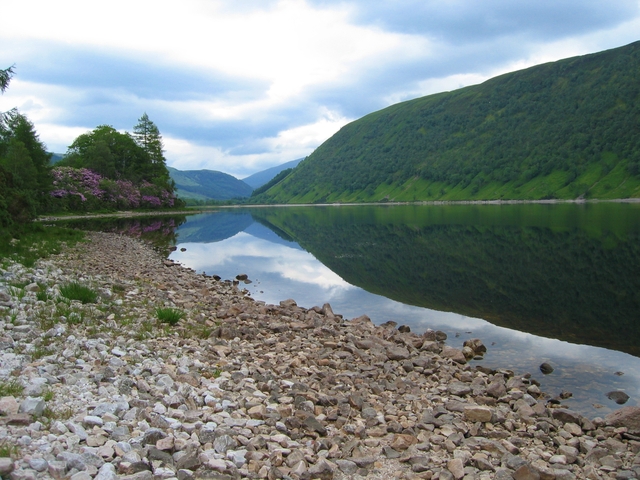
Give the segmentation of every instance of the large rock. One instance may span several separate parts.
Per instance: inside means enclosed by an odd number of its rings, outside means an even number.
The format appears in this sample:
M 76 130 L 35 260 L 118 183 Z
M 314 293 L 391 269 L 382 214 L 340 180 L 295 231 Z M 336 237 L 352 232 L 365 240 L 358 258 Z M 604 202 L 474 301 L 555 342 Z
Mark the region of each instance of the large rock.
M 14 467 L 14 463 L 12 459 L 8 457 L 3 457 L 5 458 L 0 458 L 0 475 L 4 476 L 9 474 L 13 471 Z
M 0 398 L 0 415 L 4 416 L 11 415 L 18 413 L 19 409 L 19 405 L 16 400 L 13 396 L 7 396 Z
M 582 416 L 577 413 L 567 409 L 553 409 L 552 414 L 553 418 L 557 419 L 564 423 L 571 423 L 580 424 Z
M 20 413 L 25 413 L 30 415 L 39 416 L 43 413 L 45 406 L 45 401 L 40 398 L 30 397 L 26 397 L 20 405 L 19 410 Z
M 640 434 L 640 407 L 630 406 L 619 409 L 611 413 L 605 417 L 605 424 L 616 427 L 627 427 L 630 433 L 635 435 Z
M 416 437 L 412 435 L 406 434 L 395 434 L 392 438 L 390 447 L 397 451 L 401 451 L 406 450 L 413 445 L 415 445 L 418 441 Z
M 473 405 L 468 406 L 464 407 L 464 415 L 466 420 L 470 422 L 484 422 L 482 423 L 490 422 L 492 418 L 492 412 L 491 408 L 485 406 Z
M 441 357 L 448 358 L 459 364 L 466 364 L 467 360 L 462 351 L 459 349 L 449 346 L 444 346 L 441 353 Z
M 465 474 L 464 469 L 464 465 L 463 461 L 459 458 L 455 458 L 447 461 L 447 468 L 449 472 L 453 475 L 454 479 L 459 480 L 463 478 Z
M 387 357 L 391 360 L 404 360 L 410 358 L 410 352 L 406 348 L 402 347 L 387 347 Z

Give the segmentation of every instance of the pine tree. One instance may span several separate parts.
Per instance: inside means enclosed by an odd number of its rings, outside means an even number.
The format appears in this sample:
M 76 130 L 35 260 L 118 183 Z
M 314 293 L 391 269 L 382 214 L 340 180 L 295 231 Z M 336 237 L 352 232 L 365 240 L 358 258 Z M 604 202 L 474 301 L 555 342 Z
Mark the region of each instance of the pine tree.
M 8 87 L 11 80 L 14 74 L 14 65 L 5 69 L 0 69 L 0 93 L 4 93 Z M 5 133 L 7 128 L 6 124 L 12 115 L 17 114 L 17 110 L 15 108 L 7 112 L 0 112 L 0 134 Z
M 14 67 L 12 66 L 6 69 L 0 69 L 0 93 L 5 93 L 3 92 L 7 89 L 11 79 L 14 73 Z
M 139 120 L 137 125 L 133 128 L 133 136 L 137 144 L 145 150 L 149 155 L 151 160 L 154 165 L 161 165 L 166 168 L 166 161 L 163 153 L 164 151 L 162 137 L 157 126 L 149 118 L 145 112 Z

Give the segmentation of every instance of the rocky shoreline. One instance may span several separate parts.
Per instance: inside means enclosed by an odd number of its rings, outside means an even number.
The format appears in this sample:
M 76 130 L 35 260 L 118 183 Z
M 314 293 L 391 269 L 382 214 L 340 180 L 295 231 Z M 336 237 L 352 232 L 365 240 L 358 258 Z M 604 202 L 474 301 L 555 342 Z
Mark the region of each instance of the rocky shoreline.
M 0 272 L 0 451 L 13 456 L 0 458 L 0 476 L 13 479 L 68 478 L 76 480 L 134 479 L 249 478 L 285 479 L 408 478 L 445 479 L 624 479 L 640 477 L 640 407 L 625 407 L 604 418 L 589 419 L 550 403 L 529 376 L 470 367 L 464 357 L 482 349 L 479 341 L 463 350 L 447 345 L 442 335 L 430 330 L 419 336 L 391 323 L 375 327 L 366 316 L 346 321 L 327 305 L 305 310 L 289 299 L 274 306 L 255 301 L 241 291 L 242 283 L 214 279 L 172 263 L 143 242 L 115 234 L 87 233 L 88 242 L 27 268 L 10 262 Z M 74 280 L 99 292 L 97 303 L 69 301 L 60 296 L 60 288 Z M 155 310 L 160 307 L 180 309 L 186 315 L 174 325 L 158 322 Z

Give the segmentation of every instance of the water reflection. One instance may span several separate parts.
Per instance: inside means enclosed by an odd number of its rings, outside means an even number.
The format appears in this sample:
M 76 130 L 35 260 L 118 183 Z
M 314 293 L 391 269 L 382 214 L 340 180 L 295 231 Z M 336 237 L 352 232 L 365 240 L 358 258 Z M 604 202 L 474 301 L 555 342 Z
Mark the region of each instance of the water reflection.
M 91 218 L 86 218 L 67 220 L 58 220 L 56 225 L 84 230 L 108 232 L 116 233 L 142 239 L 151 243 L 156 247 L 164 251 L 175 244 L 177 239 L 176 233 L 176 229 L 187 220 L 185 215 L 166 215 L 158 216 L 115 217 Z
M 638 318 L 639 210 L 630 205 L 591 209 L 571 205 L 560 208 L 517 208 L 488 211 L 493 207 L 453 208 L 433 207 L 381 208 L 377 207 L 271 208 L 220 212 L 191 218 L 178 230 L 178 246 L 187 250 L 174 252 L 171 257 L 194 269 L 231 279 L 238 273 L 247 273 L 253 282 L 245 286 L 253 297 L 273 304 L 290 297 L 306 308 L 330 302 L 335 311 L 350 319 L 365 313 L 377 323 L 393 320 L 410 326 L 414 332 L 436 327 L 448 333 L 451 345 L 460 346 L 466 338 L 481 337 L 490 349 L 481 364 L 491 367 L 510 367 L 519 372 L 531 372 L 551 395 L 569 389 L 575 396 L 563 403 L 591 416 L 602 416 L 618 406 L 604 395 L 611 390 L 623 390 L 632 397 L 628 404 L 635 404 L 640 396 L 640 360 L 619 350 L 638 352 Z M 543 360 L 552 363 L 556 369 L 551 376 L 543 376 L 537 368 Z M 578 345 L 586 342 L 611 348 Z
M 345 280 L 368 291 L 408 304 L 486 319 L 494 324 L 547 337 L 612 348 L 640 356 L 640 331 L 637 327 L 640 308 L 640 210 L 637 205 L 602 204 L 585 206 L 567 205 L 455 206 L 425 207 L 407 206 L 386 208 L 358 207 L 303 209 L 288 208 L 255 210 L 254 217 L 285 232 Z

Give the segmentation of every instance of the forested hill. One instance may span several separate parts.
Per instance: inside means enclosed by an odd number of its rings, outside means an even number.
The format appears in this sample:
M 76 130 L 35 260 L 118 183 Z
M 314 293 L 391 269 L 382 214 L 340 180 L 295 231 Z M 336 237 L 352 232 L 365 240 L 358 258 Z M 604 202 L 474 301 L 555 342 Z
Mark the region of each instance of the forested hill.
M 179 197 L 184 199 L 188 198 L 192 199 L 203 200 L 211 199 L 216 200 L 228 200 L 234 198 L 239 198 L 251 196 L 252 189 L 248 184 L 232 176 L 219 171 L 205 170 L 188 170 L 184 171 L 169 167 L 169 173 L 172 179 L 175 183 L 176 190 Z
M 640 197 L 640 41 L 624 47 L 541 65 L 493 78 L 481 84 L 400 103 L 368 115 L 344 127 L 308 157 L 287 177 L 259 197 L 257 201 L 290 203 L 317 202 L 498 199 L 591 198 L 615 198 Z

